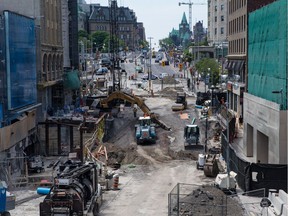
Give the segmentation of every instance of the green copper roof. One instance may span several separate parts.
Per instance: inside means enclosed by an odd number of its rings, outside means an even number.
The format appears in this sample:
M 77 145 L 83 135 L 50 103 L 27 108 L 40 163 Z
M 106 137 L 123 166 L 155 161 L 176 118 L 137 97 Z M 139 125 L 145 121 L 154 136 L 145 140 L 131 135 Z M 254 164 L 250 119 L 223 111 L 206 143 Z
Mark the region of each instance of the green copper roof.
M 183 14 L 181 23 L 184 24 L 188 24 L 185 12 Z

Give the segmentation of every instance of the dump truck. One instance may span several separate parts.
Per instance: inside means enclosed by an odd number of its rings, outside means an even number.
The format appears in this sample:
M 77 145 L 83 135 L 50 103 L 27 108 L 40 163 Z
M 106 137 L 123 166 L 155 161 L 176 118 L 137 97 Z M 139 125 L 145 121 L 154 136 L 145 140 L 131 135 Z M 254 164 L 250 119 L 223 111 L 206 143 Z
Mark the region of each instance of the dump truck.
M 172 111 L 181 111 L 187 109 L 187 104 L 186 93 L 184 92 L 177 92 L 176 101 L 172 106 L 171 109 L 172 107 Z
M 152 143 L 156 143 L 156 135 L 155 124 L 152 123 L 150 116 L 145 116 L 143 117 L 139 117 L 139 123 L 135 125 L 135 132 L 136 140 L 137 144 Z

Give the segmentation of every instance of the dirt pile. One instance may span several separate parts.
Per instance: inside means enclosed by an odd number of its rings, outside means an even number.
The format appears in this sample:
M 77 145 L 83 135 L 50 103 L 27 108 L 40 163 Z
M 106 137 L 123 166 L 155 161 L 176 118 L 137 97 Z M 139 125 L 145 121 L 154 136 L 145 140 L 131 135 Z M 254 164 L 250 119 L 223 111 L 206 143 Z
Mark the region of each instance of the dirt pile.
M 172 76 L 167 76 L 162 79 L 158 79 L 153 81 L 155 82 L 152 83 L 159 84 L 179 84 L 179 81 L 177 80 Z
M 180 215 L 186 215 L 184 216 L 193 215 L 207 215 L 220 216 L 227 215 L 240 216 L 245 215 L 241 205 L 238 200 L 237 196 L 228 196 L 219 189 L 212 186 L 203 186 L 198 188 L 191 193 L 186 196 L 184 196 L 180 199 L 180 203 L 179 208 Z
M 116 163 L 122 164 L 123 165 L 127 164 L 144 165 L 150 165 L 154 163 L 148 158 L 138 153 L 137 148 L 137 146 L 131 146 L 123 148 L 118 147 L 114 145 L 110 144 L 111 145 L 107 145 L 108 165 L 108 166 L 112 166 Z
M 175 98 L 176 100 L 177 92 L 183 92 L 183 88 L 181 87 L 166 87 L 162 90 L 157 92 L 163 97 L 166 97 L 171 98 L 174 102 Z

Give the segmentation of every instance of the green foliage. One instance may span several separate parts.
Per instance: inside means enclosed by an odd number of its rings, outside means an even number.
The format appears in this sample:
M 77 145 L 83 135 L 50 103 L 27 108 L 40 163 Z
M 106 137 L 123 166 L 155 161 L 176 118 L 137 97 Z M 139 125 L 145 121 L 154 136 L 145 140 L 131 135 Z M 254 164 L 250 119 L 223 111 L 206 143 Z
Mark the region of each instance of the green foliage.
M 204 76 L 204 78 L 206 74 L 210 73 L 210 82 L 212 85 L 216 85 L 218 82 L 220 77 L 220 73 L 219 66 L 215 59 L 209 58 L 204 58 L 197 62 L 195 66 L 198 72 L 200 72 L 201 76 Z M 210 68 L 210 71 L 207 69 Z M 212 82 L 213 80 L 213 84 Z
M 149 42 L 145 40 L 141 40 L 140 42 L 139 40 L 139 48 L 142 49 L 148 49 L 149 45 Z
M 174 46 L 174 43 L 172 39 L 170 38 L 165 38 L 161 40 L 159 40 L 159 43 L 160 47 L 166 47 L 164 48 L 168 49 Z
M 109 45 L 109 34 L 106 32 L 102 31 L 99 31 L 95 32 L 91 34 L 91 38 L 93 42 L 100 52 L 101 51 L 104 49 L 108 49 Z
M 79 40 L 83 38 L 87 38 L 86 39 L 89 37 L 88 33 L 84 30 L 79 30 L 78 32 L 78 36 Z

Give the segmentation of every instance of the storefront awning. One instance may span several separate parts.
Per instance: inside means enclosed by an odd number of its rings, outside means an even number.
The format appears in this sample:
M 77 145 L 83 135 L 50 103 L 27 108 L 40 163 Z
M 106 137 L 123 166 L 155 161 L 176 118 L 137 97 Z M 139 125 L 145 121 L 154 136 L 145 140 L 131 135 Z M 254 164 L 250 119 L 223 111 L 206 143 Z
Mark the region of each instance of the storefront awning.
M 243 68 L 243 66 L 245 62 L 244 60 L 229 60 L 227 65 L 226 69 L 236 72 L 240 72 Z

